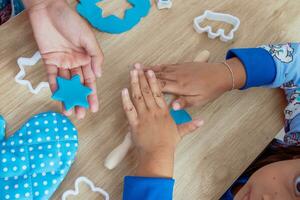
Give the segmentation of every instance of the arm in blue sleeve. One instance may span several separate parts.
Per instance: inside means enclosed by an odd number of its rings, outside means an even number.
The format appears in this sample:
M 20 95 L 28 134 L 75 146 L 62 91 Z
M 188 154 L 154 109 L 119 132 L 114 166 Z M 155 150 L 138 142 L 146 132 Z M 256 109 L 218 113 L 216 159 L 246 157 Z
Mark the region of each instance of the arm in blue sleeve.
M 236 49 L 230 50 L 227 54 L 227 60 L 233 57 L 237 57 L 244 65 L 247 77 L 245 85 L 242 89 L 246 89 L 252 87 L 260 86 L 277 87 L 286 85 L 291 86 L 299 85 L 300 79 L 300 55 L 300 45 L 297 43 L 287 43 L 289 44 L 268 45 L 262 46 L 258 48 Z
M 126 176 L 124 182 L 123 200 L 172 200 L 173 195 L 174 179 L 168 178 L 152 178 L 146 177 Z
M 240 89 L 247 89 L 251 87 L 255 87 L 265 85 L 271 84 L 274 80 L 276 75 L 276 68 L 275 63 L 272 57 L 265 49 L 261 48 L 244 48 L 240 49 L 231 49 L 227 54 L 226 58 L 229 59 L 235 57 L 237 57 L 242 63 L 245 69 L 246 75 L 246 81 L 244 87 Z

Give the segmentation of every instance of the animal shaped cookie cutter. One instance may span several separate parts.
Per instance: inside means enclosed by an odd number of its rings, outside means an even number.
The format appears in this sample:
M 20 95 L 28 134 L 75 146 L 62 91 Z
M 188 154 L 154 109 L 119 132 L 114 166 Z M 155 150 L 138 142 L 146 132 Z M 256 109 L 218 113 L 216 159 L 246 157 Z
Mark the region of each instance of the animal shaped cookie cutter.
M 44 88 L 49 88 L 49 83 L 47 82 L 41 82 L 36 86 L 38 87 L 34 88 L 29 80 L 24 80 L 24 78 L 26 75 L 25 67 L 30 67 L 34 65 L 41 59 L 41 55 L 39 51 L 37 51 L 31 58 L 27 58 L 23 57 L 18 58 L 17 63 L 20 69 L 19 73 L 15 76 L 15 81 L 19 84 L 23 85 L 27 87 L 31 93 L 36 94 L 37 94 Z
M 170 9 L 171 8 L 173 4 L 171 0 L 157 0 L 157 5 L 158 9 L 161 9 L 159 10 L 164 9 Z
M 96 5 L 100 0 L 80 0 L 80 1 L 76 8 L 79 14 L 89 21 L 91 25 L 101 31 L 114 34 L 119 34 L 127 31 L 131 29 L 140 22 L 140 20 L 148 14 L 151 7 L 150 0 L 127 0 L 132 6 L 132 8 L 127 9 L 124 14 L 124 18 L 122 20 L 114 15 L 110 15 L 106 17 L 102 17 L 102 9 Z
M 234 34 L 238 29 L 240 25 L 240 21 L 239 18 L 229 14 L 214 12 L 207 10 L 206 10 L 203 15 L 197 16 L 199 17 L 194 18 L 194 28 L 196 32 L 201 33 L 207 32 L 209 38 L 214 39 L 220 36 L 220 40 L 224 42 L 228 42 L 234 38 Z M 212 27 L 208 25 L 204 27 L 201 26 L 201 24 L 205 19 L 209 20 L 222 22 L 227 23 L 232 25 L 233 27 L 228 34 L 225 34 L 225 30 L 221 28 L 220 28 L 215 32 L 213 32 Z
M 79 184 L 83 182 L 84 183 L 88 185 L 92 191 L 100 194 L 106 199 L 104 200 L 109 200 L 109 195 L 106 191 L 101 188 L 95 186 L 93 182 L 88 179 L 87 177 L 81 176 L 82 177 L 78 177 L 75 182 L 75 190 L 68 190 L 64 192 L 62 196 L 62 200 L 67 200 L 67 197 L 70 196 L 76 196 L 80 193 L 79 188 Z

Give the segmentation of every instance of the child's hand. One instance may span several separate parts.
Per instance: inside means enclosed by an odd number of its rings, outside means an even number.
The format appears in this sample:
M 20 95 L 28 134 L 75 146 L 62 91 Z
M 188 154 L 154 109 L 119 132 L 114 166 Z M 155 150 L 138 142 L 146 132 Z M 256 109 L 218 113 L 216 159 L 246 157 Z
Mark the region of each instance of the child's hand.
M 224 63 L 203 63 L 196 62 L 192 63 L 188 63 L 172 65 L 163 65 L 146 68 L 154 71 L 160 83 L 163 92 L 175 94 L 180 97 L 171 104 L 175 110 L 197 105 L 203 105 L 215 99 L 223 94 L 223 93 L 232 89 L 232 80 L 231 73 Z M 234 58 L 227 61 L 234 73 L 235 83 L 236 88 L 240 88 L 244 85 L 246 77 L 243 66 L 238 59 Z
M 172 177 L 173 171 L 173 165 L 175 148 L 183 136 L 195 130 L 203 124 L 203 120 L 196 120 L 186 124 L 177 126 L 169 113 L 169 109 L 160 90 L 157 80 L 153 71 L 148 71 L 146 76 L 142 70 L 132 70 L 131 74 L 132 100 L 129 95 L 128 90 L 124 89 L 122 93 L 123 106 L 127 116 L 132 133 L 133 140 L 137 148 L 139 156 L 139 166 L 137 171 L 137 175 L 142 176 L 147 176 Z
M 43 59 L 46 66 L 51 90 L 53 93 L 57 88 L 56 77 L 61 76 L 69 79 L 72 75 L 79 74 L 84 84 L 92 89 L 93 93 L 89 96 L 88 100 L 90 105 L 90 109 L 93 113 L 98 111 L 98 101 L 96 87 L 96 77 L 100 77 L 101 73 L 101 67 L 103 60 L 103 55 L 96 39 L 92 31 L 85 21 L 75 12 L 69 7 L 66 1 L 62 0 L 23 0 L 28 10 L 30 19 L 34 34 L 36 40 Z M 75 111 L 78 118 L 83 118 L 85 115 L 85 109 L 82 107 L 76 107 Z M 72 115 L 72 110 L 67 112 L 64 110 L 65 115 Z

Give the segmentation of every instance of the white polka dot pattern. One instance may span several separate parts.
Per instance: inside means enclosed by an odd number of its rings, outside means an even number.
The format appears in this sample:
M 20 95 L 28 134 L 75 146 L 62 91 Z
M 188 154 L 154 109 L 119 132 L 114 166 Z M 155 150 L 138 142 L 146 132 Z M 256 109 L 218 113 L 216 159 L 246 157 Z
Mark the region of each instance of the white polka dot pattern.
M 0 199 L 13 199 L 32 200 L 49 199 L 55 191 L 68 172 L 75 158 L 78 146 L 77 133 L 76 129 L 69 119 L 58 113 L 49 112 L 36 115 L 32 118 L 20 129 L 12 136 L 5 140 L 0 137 Z

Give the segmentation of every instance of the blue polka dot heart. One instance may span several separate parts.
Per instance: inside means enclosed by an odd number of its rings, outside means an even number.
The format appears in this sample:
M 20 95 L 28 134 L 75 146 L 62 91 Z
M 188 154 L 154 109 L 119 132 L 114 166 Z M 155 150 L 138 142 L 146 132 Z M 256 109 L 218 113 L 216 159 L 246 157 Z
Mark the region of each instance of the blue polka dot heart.
M 78 147 L 77 131 L 75 127 L 68 118 L 58 113 L 52 112 L 47 112 L 36 115 L 30 119 L 16 132 L 10 137 L 4 140 L 3 136 L 5 125 L 3 118 L 0 117 L 0 134 L 0 155 L 0 199 L 14 199 L 30 200 L 49 199 L 58 187 L 68 172 L 75 158 Z

